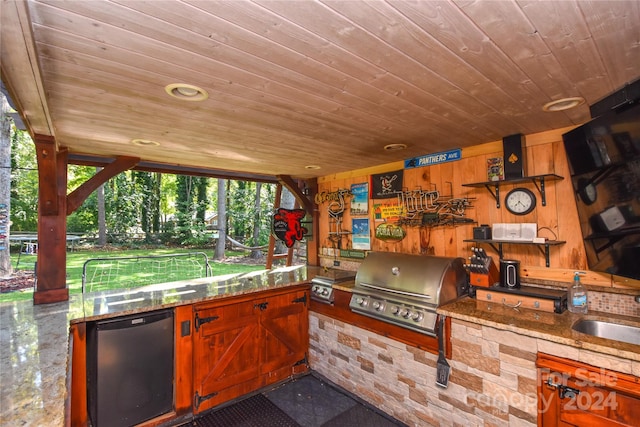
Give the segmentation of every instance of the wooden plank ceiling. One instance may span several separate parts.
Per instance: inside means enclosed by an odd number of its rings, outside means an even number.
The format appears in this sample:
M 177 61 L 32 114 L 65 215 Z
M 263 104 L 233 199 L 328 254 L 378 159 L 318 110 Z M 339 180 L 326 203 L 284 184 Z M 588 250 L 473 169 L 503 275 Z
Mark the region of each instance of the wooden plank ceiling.
M 496 140 L 513 133 L 532 133 L 579 124 L 591 118 L 587 106 L 640 77 L 640 1 L 627 1 L 279 1 L 127 1 L 2 1 L 2 79 L 32 133 L 51 135 L 72 154 L 113 157 L 117 155 L 137 156 L 146 161 L 230 171 L 254 177 L 284 175 L 302 178 L 327 175 Z M 166 95 L 165 85 L 182 82 L 206 89 L 209 98 L 201 102 L 182 101 Z M 567 97 L 584 97 L 586 104 L 565 112 L 542 112 L 543 103 Z M 384 151 L 385 144 L 407 144 L 405 151 Z M 135 146 L 132 139 L 152 140 L 160 145 Z

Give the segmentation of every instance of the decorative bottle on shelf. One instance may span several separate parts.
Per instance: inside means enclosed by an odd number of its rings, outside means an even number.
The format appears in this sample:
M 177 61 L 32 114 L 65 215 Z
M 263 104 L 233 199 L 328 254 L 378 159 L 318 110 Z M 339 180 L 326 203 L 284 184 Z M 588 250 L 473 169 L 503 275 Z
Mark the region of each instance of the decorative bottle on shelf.
M 587 291 L 586 287 L 580 282 L 579 272 L 575 272 L 574 277 L 573 284 L 569 290 L 568 307 L 569 311 L 573 313 L 586 314 L 588 310 L 588 306 Z

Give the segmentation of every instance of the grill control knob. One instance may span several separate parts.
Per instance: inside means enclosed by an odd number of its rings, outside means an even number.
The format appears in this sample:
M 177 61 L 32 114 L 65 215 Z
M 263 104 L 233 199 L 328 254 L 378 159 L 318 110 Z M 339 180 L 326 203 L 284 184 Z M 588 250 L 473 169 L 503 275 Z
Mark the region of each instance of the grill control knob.
M 406 318 L 408 318 L 410 313 L 409 310 L 403 308 L 403 309 L 400 310 L 398 314 L 403 317 Z
M 325 290 L 324 288 L 321 292 L 321 294 L 326 296 L 327 295 L 329 294 L 329 290 L 325 288 Z
M 399 307 L 397 306 L 392 306 L 391 309 L 392 314 L 397 315 L 399 312 Z
M 384 310 L 384 306 L 382 302 L 377 301 L 373 303 L 373 307 L 378 311 L 382 311 Z
M 414 321 L 419 322 L 424 318 L 423 314 L 420 312 L 415 312 L 411 317 Z
M 413 316 L 413 313 L 409 310 L 405 310 L 403 313 L 403 317 L 408 319 L 409 318 Z
M 356 299 L 356 303 L 361 306 L 363 306 L 363 307 L 367 305 L 367 301 L 363 298 L 361 297 L 357 297 Z
M 316 285 L 312 288 L 312 292 L 317 293 L 321 292 L 320 291 L 320 287 L 317 285 Z

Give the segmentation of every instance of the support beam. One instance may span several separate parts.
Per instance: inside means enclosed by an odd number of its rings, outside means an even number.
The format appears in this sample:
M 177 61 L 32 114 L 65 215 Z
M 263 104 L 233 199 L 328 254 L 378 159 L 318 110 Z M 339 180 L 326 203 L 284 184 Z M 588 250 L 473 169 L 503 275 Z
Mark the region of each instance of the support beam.
M 68 300 L 69 296 L 66 284 L 66 221 L 67 153 L 66 149 L 57 152 L 54 138 L 49 136 L 35 135 L 33 139 L 36 147 L 39 175 L 38 250 L 36 273 L 37 280 L 34 295 L 34 304 L 41 304 L 58 302 Z
M 286 175 L 278 175 L 277 178 L 280 184 L 287 188 L 294 196 L 298 202 L 305 210 L 307 214 L 312 215 L 314 208 L 314 204 L 302 191 L 299 187 L 297 182 L 293 180 L 290 176 Z
M 68 154 L 66 149 L 57 149 L 55 140 L 52 136 L 34 135 L 38 163 L 39 179 L 38 247 L 38 260 L 36 268 L 37 281 L 34 296 L 34 304 L 52 303 L 69 300 L 69 294 L 66 284 L 66 236 L 67 216 L 75 211 L 93 191 L 117 174 L 133 167 L 139 162 L 139 158 L 122 156 L 118 158 L 67 196 L 67 176 Z
M 59 210 L 58 201 L 59 203 L 57 172 L 57 149 L 54 138 L 50 136 L 38 135 L 34 135 L 34 141 L 36 148 L 36 155 L 38 167 L 39 187 L 39 215 L 57 215 Z
M 67 196 L 66 210 L 66 214 L 69 215 L 82 205 L 86 198 L 90 196 L 92 192 L 99 188 L 103 184 L 113 177 L 124 171 L 128 170 L 135 166 L 141 160 L 137 157 L 119 156 L 111 163 L 77 188 Z

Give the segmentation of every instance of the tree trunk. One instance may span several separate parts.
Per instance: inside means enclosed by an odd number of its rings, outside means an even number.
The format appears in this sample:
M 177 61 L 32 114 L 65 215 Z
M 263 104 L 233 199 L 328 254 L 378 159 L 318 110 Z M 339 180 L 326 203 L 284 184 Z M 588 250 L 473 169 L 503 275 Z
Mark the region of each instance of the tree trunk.
M 98 220 L 98 245 L 102 246 L 106 245 L 106 215 L 105 204 L 104 185 L 100 185 L 97 190 L 97 198 Z M 96 166 L 96 173 L 100 171 L 102 168 Z
M 226 236 L 226 192 L 226 180 L 222 179 L 218 179 L 218 194 L 217 209 L 218 217 L 217 221 L 218 235 L 218 240 L 216 244 L 214 255 L 214 260 L 223 260 L 225 256 Z
M 206 212 L 209 202 L 207 196 L 208 183 L 209 178 L 205 177 L 200 177 L 195 181 L 197 182 L 196 191 L 197 202 L 196 207 L 196 216 L 199 225 L 204 226 L 206 218 Z
M 11 128 L 12 120 L 8 114 L 9 106 L 5 98 L 4 94 L 0 93 L 0 180 L 0 278 L 9 277 L 12 272 L 12 268 L 10 256 L 10 242 L 9 238 L 10 230 L 10 201 L 11 179 Z
M 255 211 L 254 217 L 253 238 L 253 242 L 252 246 L 256 247 L 259 246 L 260 224 L 261 200 L 261 183 L 256 181 Z M 250 254 L 250 258 L 255 259 L 260 259 L 264 256 L 260 249 L 253 249 Z
M 154 206 L 153 210 L 152 227 L 152 231 L 156 233 L 160 232 L 161 201 L 161 193 L 162 173 L 154 173 L 154 178 L 153 182 L 154 190 L 153 188 L 154 196 L 153 200 Z

